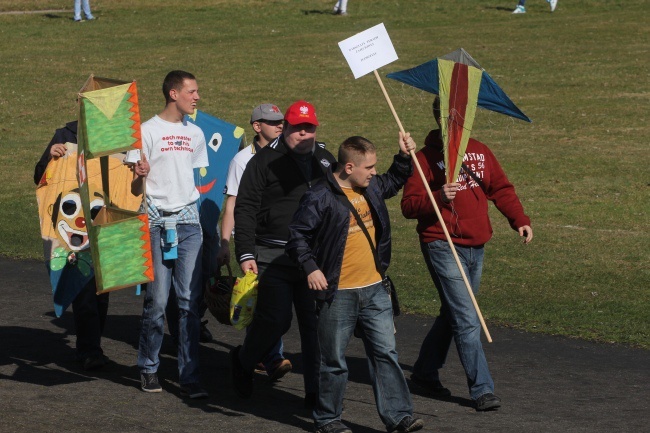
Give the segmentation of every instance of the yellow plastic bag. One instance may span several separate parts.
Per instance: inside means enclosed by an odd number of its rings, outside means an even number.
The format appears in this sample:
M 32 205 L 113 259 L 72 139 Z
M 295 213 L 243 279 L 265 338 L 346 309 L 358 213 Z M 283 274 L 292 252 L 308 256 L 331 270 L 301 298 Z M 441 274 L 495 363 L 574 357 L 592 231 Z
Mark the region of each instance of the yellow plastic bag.
M 241 330 L 248 326 L 252 321 L 257 298 L 257 288 L 258 282 L 257 275 L 251 271 L 247 271 L 244 277 L 237 278 L 233 288 L 230 306 L 230 320 L 234 328 Z

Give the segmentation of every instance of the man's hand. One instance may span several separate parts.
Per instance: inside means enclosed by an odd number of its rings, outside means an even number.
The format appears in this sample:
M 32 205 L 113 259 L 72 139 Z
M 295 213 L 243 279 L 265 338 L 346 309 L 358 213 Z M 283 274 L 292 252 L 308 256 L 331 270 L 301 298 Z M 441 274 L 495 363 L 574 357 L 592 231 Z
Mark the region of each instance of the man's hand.
M 415 150 L 416 146 L 415 142 L 413 140 L 408 132 L 403 134 L 400 130 L 399 137 L 399 143 L 400 151 L 404 154 L 409 155 L 411 150 Z
M 327 281 L 323 273 L 319 270 L 315 270 L 307 276 L 308 288 L 312 290 L 322 291 L 327 289 Z
M 54 158 L 62 157 L 66 154 L 67 148 L 64 143 L 58 143 L 51 146 L 50 151 L 50 156 Z
M 520 227 L 518 230 L 520 237 L 525 237 L 523 241 L 524 244 L 527 244 L 531 242 L 533 238 L 533 232 L 531 227 L 527 225 Z
M 244 274 L 249 270 L 253 272 L 254 274 L 258 274 L 258 269 L 255 260 L 248 260 L 241 263 L 240 266 L 241 269 Z
M 443 202 L 448 203 L 454 200 L 455 197 L 457 192 L 460 185 L 459 183 L 447 183 L 449 184 L 444 184 L 441 190 L 441 197 Z
M 134 171 L 136 175 L 140 177 L 146 177 L 150 170 L 150 166 L 147 160 L 145 155 L 141 151 L 141 160 L 137 161 L 134 167 Z

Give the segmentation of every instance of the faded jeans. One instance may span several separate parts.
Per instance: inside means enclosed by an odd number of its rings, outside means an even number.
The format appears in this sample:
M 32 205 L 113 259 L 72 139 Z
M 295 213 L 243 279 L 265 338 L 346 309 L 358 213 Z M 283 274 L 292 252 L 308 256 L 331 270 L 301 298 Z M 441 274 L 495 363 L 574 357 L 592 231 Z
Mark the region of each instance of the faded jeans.
M 441 300 L 440 313 L 422 344 L 418 358 L 414 366 L 413 373 L 421 378 L 431 380 L 439 380 L 439 371 L 445 364 L 452 337 L 454 338 L 459 357 L 465 371 L 471 397 L 475 400 L 485 394 L 494 392 L 494 386 L 481 341 L 481 327 L 479 319 L 448 243 L 444 240 L 438 240 L 430 243 L 422 243 L 421 248 L 430 273 Z M 458 256 L 475 296 L 478 292 L 482 270 L 484 247 L 466 247 L 455 245 Z
M 91 12 L 89 0 L 75 0 L 74 5 L 74 20 L 82 20 L 81 12 L 83 6 L 83 11 L 87 19 L 91 19 L 94 18 Z
M 160 240 L 162 227 L 150 227 L 152 257 L 154 266 L 154 281 L 148 284 L 144 299 L 137 364 L 141 373 L 156 373 L 160 363 L 159 354 L 163 339 L 165 309 L 169 296 L 170 286 L 174 287 L 179 310 L 178 333 L 179 340 L 178 355 L 179 380 L 181 385 L 199 382 L 199 340 L 200 320 L 198 311 L 199 299 L 202 294 L 201 279 L 201 264 L 202 232 L 200 226 L 179 224 L 176 228 L 178 237 L 178 258 L 174 260 L 163 260 Z
M 364 288 L 337 291 L 332 302 L 321 302 L 318 314 L 318 338 L 321 354 L 318 402 L 313 413 L 315 425 L 319 427 L 341 419 L 343 399 L 348 377 L 348 370 L 345 357 L 345 351 L 358 321 L 363 330 L 363 340 L 370 368 L 370 372 L 377 410 L 382 421 L 389 428 L 395 427 L 403 418 L 412 414 L 412 403 L 409 389 L 398 361 L 394 332 L 393 312 L 390 298 L 386 289 L 381 282 Z

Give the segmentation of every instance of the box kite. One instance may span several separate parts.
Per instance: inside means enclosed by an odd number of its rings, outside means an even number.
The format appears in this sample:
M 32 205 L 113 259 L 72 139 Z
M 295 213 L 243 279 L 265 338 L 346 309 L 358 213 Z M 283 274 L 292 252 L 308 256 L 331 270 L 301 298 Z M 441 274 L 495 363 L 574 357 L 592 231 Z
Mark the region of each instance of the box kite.
M 111 163 L 113 154 L 141 148 L 140 117 L 136 83 L 96 77 L 91 75 L 79 93 L 79 116 L 78 135 L 79 149 L 77 168 L 80 198 L 84 214 L 94 216 L 87 224 L 87 228 L 98 293 L 133 286 L 154 280 L 147 213 L 138 209 L 144 209 L 142 196 L 134 203 L 118 199 L 118 194 L 130 195 L 131 173 L 126 177 L 127 168 L 120 170 L 126 176 L 112 177 Z M 96 177 L 101 180 L 101 194 L 108 199 L 100 208 L 92 209 L 97 197 L 90 180 Z
M 90 250 L 91 242 L 87 227 L 92 224 L 107 203 L 135 211 L 140 205 L 141 200 L 130 193 L 131 171 L 124 165 L 120 154 L 108 157 L 108 176 L 113 187 L 110 192 L 110 196 L 105 193 L 102 183 L 100 164 L 99 160 L 88 160 L 87 172 L 92 173 L 86 180 L 86 190 L 91 200 L 87 203 L 88 211 L 83 210 L 81 193 L 77 179 L 77 144 L 66 142 L 67 152 L 65 156 L 50 161 L 36 191 L 45 258 L 48 268 L 53 294 L 54 307 L 56 316 L 60 316 L 95 274 Z M 84 215 L 91 215 L 90 222 Z

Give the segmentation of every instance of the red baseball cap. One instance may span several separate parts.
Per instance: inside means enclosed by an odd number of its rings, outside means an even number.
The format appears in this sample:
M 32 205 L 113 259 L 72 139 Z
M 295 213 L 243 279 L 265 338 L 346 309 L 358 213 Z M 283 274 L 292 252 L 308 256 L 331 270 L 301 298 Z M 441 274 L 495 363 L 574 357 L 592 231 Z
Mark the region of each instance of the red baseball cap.
M 284 117 L 285 121 L 292 125 L 297 125 L 303 123 L 307 123 L 315 126 L 319 125 L 316 115 L 314 106 L 303 99 L 292 104 L 287 110 Z

